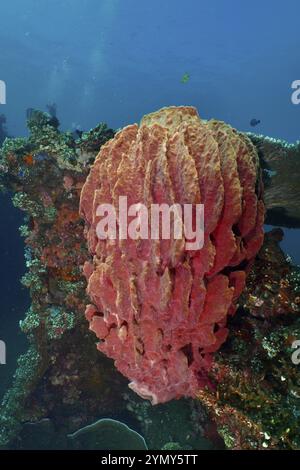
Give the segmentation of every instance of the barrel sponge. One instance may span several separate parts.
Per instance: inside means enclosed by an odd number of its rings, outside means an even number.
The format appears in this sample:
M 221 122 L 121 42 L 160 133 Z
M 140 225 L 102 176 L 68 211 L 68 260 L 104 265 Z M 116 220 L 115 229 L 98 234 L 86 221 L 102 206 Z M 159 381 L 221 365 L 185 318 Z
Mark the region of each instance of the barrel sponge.
M 264 208 L 259 163 L 255 148 L 249 139 L 226 124 L 215 120 L 202 121 L 194 107 L 169 107 L 145 116 L 140 123 L 125 127 L 101 148 L 81 193 L 80 212 L 85 220 L 88 246 L 93 259 L 83 266 L 88 282 L 87 291 L 91 301 L 86 310 L 90 328 L 99 338 L 98 349 L 114 360 L 118 370 L 130 380 L 130 387 L 137 393 L 155 404 L 186 396 L 195 396 L 198 390 L 209 384 L 208 374 L 213 362 L 213 353 L 218 350 L 226 339 L 228 331 L 226 327 L 228 316 L 235 313 L 239 296 L 244 287 L 247 272 L 263 241 Z M 184 239 L 99 240 L 95 231 L 100 218 L 95 213 L 100 203 L 109 203 L 118 208 L 119 196 L 127 196 L 128 204 L 144 203 L 147 208 L 152 204 L 204 204 L 205 222 L 203 249 L 188 251 Z

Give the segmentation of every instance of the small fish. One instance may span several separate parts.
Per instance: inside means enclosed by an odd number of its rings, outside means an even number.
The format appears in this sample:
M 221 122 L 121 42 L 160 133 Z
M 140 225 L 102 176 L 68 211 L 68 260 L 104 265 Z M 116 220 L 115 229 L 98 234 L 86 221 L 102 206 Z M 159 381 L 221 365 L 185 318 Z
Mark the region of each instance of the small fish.
M 250 126 L 255 127 L 259 124 L 260 124 L 261 121 L 256 119 L 257 118 L 253 118 L 252 120 L 251 118 L 250 125 Z
M 190 75 L 187 73 L 185 73 L 182 78 L 181 81 L 181 83 L 187 83 L 190 79 Z

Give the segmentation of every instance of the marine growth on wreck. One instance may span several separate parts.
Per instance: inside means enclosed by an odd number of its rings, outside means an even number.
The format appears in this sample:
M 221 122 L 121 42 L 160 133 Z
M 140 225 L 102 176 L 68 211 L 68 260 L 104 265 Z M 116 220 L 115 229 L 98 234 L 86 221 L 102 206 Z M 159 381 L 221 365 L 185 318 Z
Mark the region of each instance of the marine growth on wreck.
M 24 224 L 19 231 L 25 239 L 26 273 L 21 281 L 30 291 L 31 305 L 20 327 L 29 339 L 28 351 L 20 357 L 13 385 L 3 397 L 0 415 L 0 441 L 3 448 L 30 448 L 38 435 L 46 448 L 72 448 L 78 444 L 69 435 L 109 414 L 116 418 L 128 412 L 150 448 L 160 448 L 172 441 L 182 448 L 226 447 L 232 449 L 298 448 L 299 376 L 297 366 L 291 360 L 294 340 L 300 337 L 300 272 L 278 246 L 283 234 L 278 228 L 263 235 L 264 214 L 273 210 L 272 196 L 264 201 L 263 180 L 271 195 L 272 181 L 263 166 L 276 148 L 289 158 L 297 158 L 298 149 L 252 135 L 245 135 L 219 121 L 201 121 L 194 107 L 170 107 L 145 116 L 139 125 L 131 125 L 116 133 L 103 123 L 78 137 L 60 131 L 49 114 L 33 111 L 28 122 L 29 138 L 5 139 L 1 149 L 1 187 L 12 195 L 13 204 L 24 212 Z M 203 201 L 207 208 L 203 250 L 187 252 L 181 240 L 123 240 L 116 243 L 97 239 L 95 232 L 97 217 L 95 210 L 99 201 L 114 201 L 121 193 L 132 201 L 180 203 Z M 168 434 L 167 415 L 180 417 L 181 429 Z M 156 425 L 162 412 L 166 425 L 158 435 Z M 100 340 L 96 351 L 94 332 Z M 294 211 L 292 218 L 297 221 L 299 216 Z M 104 354 L 114 359 L 114 365 Z

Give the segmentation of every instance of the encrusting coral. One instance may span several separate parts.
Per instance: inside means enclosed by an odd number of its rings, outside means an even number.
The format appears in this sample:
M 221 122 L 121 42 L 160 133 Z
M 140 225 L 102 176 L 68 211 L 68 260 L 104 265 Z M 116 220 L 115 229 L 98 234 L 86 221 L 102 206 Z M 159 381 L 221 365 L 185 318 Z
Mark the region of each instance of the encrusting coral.
M 89 353 L 90 370 L 88 379 L 84 378 L 84 364 L 80 365 L 80 361 L 85 357 L 80 352 L 80 346 L 73 344 L 75 331 L 78 335 L 83 325 L 84 309 L 87 301 L 85 293 L 86 284 L 81 272 L 81 266 L 88 255 L 83 234 L 83 224 L 78 212 L 80 192 L 89 168 L 86 156 L 95 157 L 92 151 L 93 145 L 98 148 L 115 133 L 102 124 L 92 131 L 82 134 L 81 139 L 75 140 L 70 133 L 61 133 L 57 128 L 57 121 L 53 120 L 50 115 L 37 111 L 32 111 L 28 124 L 30 134 L 28 138 L 6 139 L 1 149 L 0 160 L 0 186 L 12 192 L 14 205 L 25 213 L 24 225 L 20 226 L 20 233 L 25 237 L 25 262 L 28 270 L 22 279 L 22 284 L 30 290 L 31 305 L 20 325 L 21 329 L 28 337 L 30 344 L 28 352 L 19 358 L 19 365 L 12 388 L 5 394 L 0 411 L 0 446 L 13 439 L 20 428 L 22 421 L 26 421 L 28 416 L 33 420 L 37 419 L 42 412 L 49 414 L 54 399 L 74 407 L 75 401 L 86 393 L 81 389 L 94 381 L 99 384 L 102 366 L 97 364 L 93 373 L 93 360 Z M 34 399 L 33 395 L 40 385 L 40 379 L 44 376 L 48 377 L 42 385 L 43 389 Z M 30 401 L 30 412 L 26 409 Z
M 97 348 L 115 360 L 116 367 L 131 380 L 130 387 L 143 397 L 151 398 L 153 405 L 183 396 L 195 396 L 198 389 L 208 384 L 207 372 L 211 366 L 213 352 L 218 350 L 227 337 L 227 317 L 235 312 L 237 300 L 245 285 L 246 274 L 263 241 L 264 210 L 258 156 L 250 140 L 222 122 L 214 121 L 202 122 L 194 107 L 169 107 L 144 117 L 139 125 L 128 126 L 116 134 L 115 138 L 103 146 L 82 189 L 80 210 L 87 223 L 87 239 L 94 263 L 85 266 L 88 280 L 88 292 L 93 304 L 87 307 L 86 315 L 92 329 L 101 341 Z M 204 242 L 202 249 L 187 250 L 186 239 L 154 239 L 148 238 L 107 240 L 97 239 L 98 206 L 104 202 L 118 207 L 120 197 L 127 197 L 128 206 L 141 203 L 150 208 L 150 204 L 185 205 L 204 204 L 205 217 Z

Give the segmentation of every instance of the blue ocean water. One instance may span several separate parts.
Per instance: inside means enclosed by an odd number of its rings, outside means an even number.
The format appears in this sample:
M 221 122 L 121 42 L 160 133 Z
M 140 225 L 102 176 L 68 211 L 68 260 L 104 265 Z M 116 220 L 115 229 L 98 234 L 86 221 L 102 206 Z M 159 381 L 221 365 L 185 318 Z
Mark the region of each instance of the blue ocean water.
M 243 132 L 251 131 L 294 143 L 300 137 L 300 107 L 291 102 L 292 82 L 300 78 L 299 59 L 299 26 L 300 4 L 298 0 L 252 0 L 247 2 L 238 0 L 150 0 L 9 0 L 2 0 L 0 7 L 0 79 L 6 82 L 6 104 L 0 105 L 0 113 L 6 116 L 8 133 L 13 136 L 26 135 L 25 115 L 28 108 L 46 109 L 46 104 L 55 103 L 62 129 L 88 129 L 103 121 L 115 129 L 140 120 L 144 114 L 169 105 L 194 105 L 203 119 L 216 118 L 225 121 Z M 0 235 L 0 320 L 0 339 L 16 337 L 14 351 L 10 350 L 9 373 L 0 377 L 0 396 L 7 386 L 15 366 L 15 358 L 24 349 L 26 342 L 18 331 L 18 321 L 22 318 L 29 303 L 28 293 L 20 286 L 19 280 L 24 271 L 23 245 L 18 232 L 23 217 L 11 204 L 8 197 L 0 195 L 1 230 Z M 300 265 L 299 230 L 285 229 L 285 237 L 282 247 Z M 261 122 L 254 128 L 249 123 L 254 118 Z
M 56 102 L 62 129 L 78 128 L 89 129 L 104 119 L 113 129 L 138 121 L 145 114 L 163 106 L 184 104 L 196 106 L 201 117 L 222 119 L 242 131 L 252 131 L 251 119 L 261 120 L 254 132 L 293 142 L 299 139 L 299 123 L 300 107 L 291 103 L 291 83 L 299 78 L 298 21 L 300 6 L 298 0 L 272 0 L 241 2 L 237 0 L 203 2 L 198 0 L 147 1 L 131 0 L 4 0 L 1 5 L 0 30 L 0 79 L 7 83 L 7 104 L 0 109 L 6 114 L 9 132 L 13 135 L 25 135 L 25 110 L 30 107 L 44 109 L 46 104 Z M 293 256 L 300 262 L 295 232 L 288 231 L 286 241 Z M 187 73 L 190 79 L 184 84 L 181 79 Z
M 208 118 L 213 116 L 222 119 L 243 131 L 250 130 L 249 123 L 253 117 L 262 121 L 257 129 L 263 134 L 292 141 L 299 137 L 299 107 L 291 105 L 291 83 L 299 77 L 298 27 L 299 3 L 295 0 L 272 0 L 241 2 L 237 0 L 213 0 L 206 2 L 199 0 L 146 1 L 132 0 L 4 0 L 1 4 L 0 33 L 1 55 L 1 79 L 7 82 L 7 104 L 3 110 L 7 116 L 11 133 L 19 135 L 25 132 L 24 113 L 27 107 L 44 108 L 46 103 L 56 102 L 63 127 L 68 128 L 75 122 L 88 129 L 103 118 L 114 128 L 139 120 L 142 115 L 163 106 L 174 104 L 191 104 L 197 107 L 201 116 Z M 186 72 L 191 79 L 183 85 L 180 80 Z

